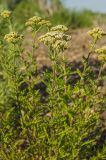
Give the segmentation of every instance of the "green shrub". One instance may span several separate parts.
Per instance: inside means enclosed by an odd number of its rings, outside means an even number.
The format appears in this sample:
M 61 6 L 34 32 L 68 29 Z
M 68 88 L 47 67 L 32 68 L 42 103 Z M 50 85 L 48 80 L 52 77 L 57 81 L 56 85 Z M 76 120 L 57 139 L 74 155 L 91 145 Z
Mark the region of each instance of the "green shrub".
M 95 150 L 97 141 L 101 135 L 101 129 L 97 130 L 100 126 L 99 117 L 100 112 L 104 104 L 104 96 L 102 96 L 98 90 L 98 82 L 100 78 L 102 78 L 101 72 L 96 80 L 92 79 L 93 72 L 88 63 L 89 56 L 94 52 L 96 42 L 106 33 L 99 29 L 95 29 L 89 33 L 93 39 L 88 57 L 83 59 L 83 70 L 76 69 L 75 71 L 70 71 L 70 67 L 67 63 L 64 52 L 68 47 L 68 43 L 71 37 L 66 34 L 67 27 L 60 25 L 55 27 L 51 27 L 49 22 L 39 17 L 34 16 L 34 17 L 28 20 L 26 24 L 27 27 L 31 27 L 34 40 L 32 46 L 32 51 L 27 53 L 27 59 L 23 58 L 23 53 L 25 49 L 22 44 L 23 36 L 12 29 L 12 25 L 7 29 L 11 31 L 2 39 L 3 45 L 1 50 L 0 59 L 2 77 L 0 80 L 0 142 L 0 158 L 4 160 L 36 160 L 34 159 L 43 160 L 76 160 L 98 158 L 98 154 L 102 159 L 105 149 L 99 150 Z M 51 61 L 51 71 L 46 70 L 42 74 L 38 74 L 38 71 L 36 63 L 36 59 L 34 59 L 34 54 L 37 46 L 40 42 L 44 43 L 48 49 L 48 55 Z M 38 84 L 41 83 L 45 84 L 48 95 L 45 100 L 42 104 L 40 90 L 36 89 Z M 73 76 L 74 74 L 78 74 L 80 78 L 73 86 L 68 83 L 68 78 Z M 36 35 L 42 28 L 46 28 L 47 33 L 38 38 Z M 106 49 L 96 50 L 97 52 L 105 54 Z M 7 22 L 8 24 L 9 17 L 8 16 Z M 104 58 L 101 62 L 104 63 Z
M 86 11 L 78 11 L 74 10 L 70 11 L 66 9 L 63 9 L 55 13 L 54 14 L 52 18 L 53 23 L 56 24 L 61 24 L 59 23 L 64 24 L 68 26 L 71 26 L 73 28 L 84 27 L 88 27 L 93 25 L 93 20 L 94 14 L 90 11 L 84 10 Z

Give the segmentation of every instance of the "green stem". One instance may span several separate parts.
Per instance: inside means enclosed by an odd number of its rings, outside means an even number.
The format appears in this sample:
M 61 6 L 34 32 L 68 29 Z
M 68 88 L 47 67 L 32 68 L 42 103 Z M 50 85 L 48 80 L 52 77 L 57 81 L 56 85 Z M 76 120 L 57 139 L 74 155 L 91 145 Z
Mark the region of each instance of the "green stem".
M 53 62 L 53 81 L 52 85 L 53 91 L 53 97 L 55 95 L 55 91 L 56 83 L 56 60 L 55 53 L 54 51 Z
M 67 75 L 66 71 L 65 58 L 64 53 L 62 53 L 63 55 L 63 66 L 64 78 L 64 83 L 65 81 L 64 88 L 66 94 L 67 88 Z
M 10 19 L 8 20 L 9 24 L 9 31 L 12 32 L 13 30 L 13 28 L 11 20 Z

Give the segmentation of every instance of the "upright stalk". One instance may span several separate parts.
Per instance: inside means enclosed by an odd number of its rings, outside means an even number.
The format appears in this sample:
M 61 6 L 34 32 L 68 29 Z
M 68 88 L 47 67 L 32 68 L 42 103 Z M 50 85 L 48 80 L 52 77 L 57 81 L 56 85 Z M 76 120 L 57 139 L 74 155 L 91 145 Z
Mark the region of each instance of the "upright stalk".
M 62 53 L 63 57 L 62 56 L 63 62 L 63 66 L 64 78 L 64 84 L 65 82 L 64 86 L 64 90 L 66 94 L 67 88 L 67 75 L 65 62 L 65 57 L 64 53 Z

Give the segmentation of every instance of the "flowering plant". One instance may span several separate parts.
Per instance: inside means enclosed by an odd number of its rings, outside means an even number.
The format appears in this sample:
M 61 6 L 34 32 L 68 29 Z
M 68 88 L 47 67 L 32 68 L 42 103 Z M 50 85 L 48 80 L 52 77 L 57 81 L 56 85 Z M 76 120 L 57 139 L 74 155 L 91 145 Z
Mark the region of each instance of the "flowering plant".
M 40 17 L 34 16 L 27 21 L 25 25 L 32 28 L 31 32 L 32 32 L 34 40 L 32 46 L 32 50 L 28 53 L 23 45 L 24 37 L 16 31 L 12 26 L 8 26 L 9 33 L 4 36 L 0 58 L 1 69 L 0 74 L 0 141 L 0 159 L 7 160 L 82 160 L 87 159 L 91 160 L 104 159 L 106 158 L 106 144 L 105 140 L 100 148 L 98 143 L 104 130 L 101 126 L 100 115 L 103 111 L 105 107 L 105 96 L 101 94 L 98 84 L 100 79 L 103 79 L 101 71 L 96 79 L 92 76 L 95 74 L 89 66 L 89 56 L 95 52 L 97 52 L 99 56 L 103 54 L 106 58 L 106 47 L 96 49 L 95 43 L 105 35 L 104 31 L 100 29 L 95 29 L 89 32 L 89 33 L 93 39 L 88 57 L 83 59 L 83 69 L 81 70 L 77 68 L 73 71 L 72 66 L 67 62 L 64 51 L 68 48 L 68 43 L 71 39 L 71 36 L 67 34 L 68 29 L 65 25 L 51 26 L 50 22 L 45 20 Z M 48 47 L 48 54 L 51 64 L 51 68 L 43 71 L 39 70 L 36 59 L 34 56 L 36 49 L 36 44 L 40 44 L 41 42 Z M 5 19 L 11 16 L 10 11 L 4 11 L 0 14 Z M 42 28 L 46 28 L 46 32 L 38 38 L 37 34 Z M 78 80 L 73 84 L 70 82 L 75 75 L 78 75 Z M 25 30 L 25 34 L 27 34 L 27 30 Z M 27 55 L 24 55 L 25 51 Z

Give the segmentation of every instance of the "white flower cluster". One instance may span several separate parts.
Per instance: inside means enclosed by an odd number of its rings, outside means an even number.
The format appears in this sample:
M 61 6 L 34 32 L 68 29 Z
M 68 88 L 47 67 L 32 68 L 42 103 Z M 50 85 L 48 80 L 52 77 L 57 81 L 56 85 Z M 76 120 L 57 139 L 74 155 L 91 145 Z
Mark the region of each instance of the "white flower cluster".
M 49 30 L 51 31 L 55 31 L 64 32 L 68 31 L 68 28 L 66 26 L 62 25 L 58 25 L 58 26 L 53 27 Z
M 64 33 L 60 31 L 51 31 L 47 33 L 39 38 L 39 41 L 44 43 L 46 45 L 50 47 L 54 50 L 57 51 L 61 51 L 62 49 L 62 51 L 68 48 L 68 41 L 70 41 L 71 37 L 72 36 L 69 36 Z

